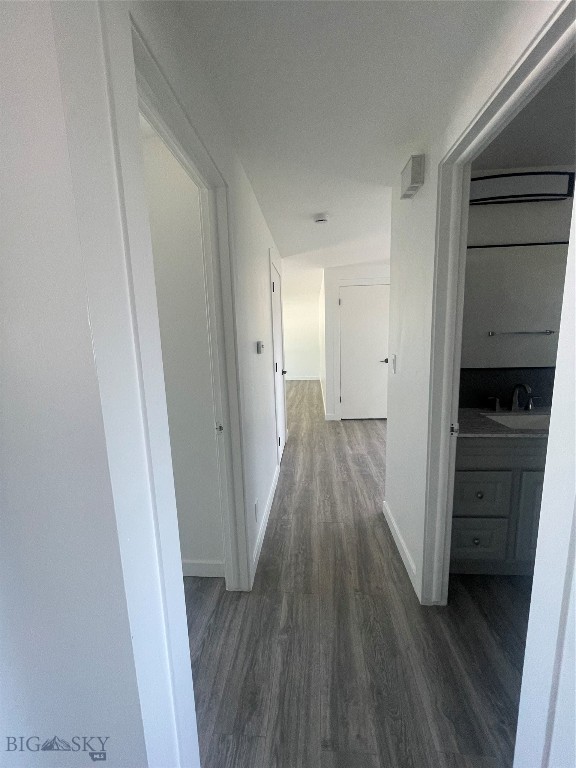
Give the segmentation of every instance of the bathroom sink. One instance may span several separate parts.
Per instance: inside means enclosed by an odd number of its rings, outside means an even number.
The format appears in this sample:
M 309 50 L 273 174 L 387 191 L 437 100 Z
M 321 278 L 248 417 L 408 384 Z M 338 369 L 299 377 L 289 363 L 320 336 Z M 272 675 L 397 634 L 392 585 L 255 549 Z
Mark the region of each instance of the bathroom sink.
M 550 414 L 545 414 L 522 411 L 520 412 L 498 413 L 483 413 L 482 415 L 500 424 L 509 428 L 516 429 L 528 430 L 532 429 L 545 430 L 549 428 L 550 418 Z

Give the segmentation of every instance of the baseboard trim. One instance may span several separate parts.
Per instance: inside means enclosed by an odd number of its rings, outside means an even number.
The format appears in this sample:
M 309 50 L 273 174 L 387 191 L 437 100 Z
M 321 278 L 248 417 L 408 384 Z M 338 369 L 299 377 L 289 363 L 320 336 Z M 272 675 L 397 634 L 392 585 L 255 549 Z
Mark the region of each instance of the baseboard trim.
M 319 380 L 319 376 L 290 376 L 286 375 L 284 380 L 293 381 L 317 381 Z
M 263 542 L 266 531 L 271 510 L 278 482 L 280 471 L 280 464 L 276 468 L 274 476 L 261 523 L 253 553 L 251 581 L 253 581 L 256 571 L 261 552 Z
M 407 569 L 411 572 L 413 576 L 416 576 L 416 567 L 413 559 L 409 551 L 396 521 L 386 500 L 383 500 L 383 512 L 388 525 L 394 539 L 397 547 Z
M 341 419 L 332 413 L 325 413 L 325 420 L 328 421 L 338 421 Z
M 224 562 L 207 560 L 182 560 L 183 577 L 225 577 L 225 571 Z

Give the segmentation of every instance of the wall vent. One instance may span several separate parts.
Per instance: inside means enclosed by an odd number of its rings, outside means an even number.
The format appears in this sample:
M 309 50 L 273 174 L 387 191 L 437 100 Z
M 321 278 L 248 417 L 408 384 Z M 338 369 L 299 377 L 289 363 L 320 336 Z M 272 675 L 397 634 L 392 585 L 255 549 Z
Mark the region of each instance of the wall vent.
M 403 170 L 401 176 L 401 199 L 412 198 L 424 183 L 425 163 L 425 157 L 422 153 L 421 155 L 412 155 Z

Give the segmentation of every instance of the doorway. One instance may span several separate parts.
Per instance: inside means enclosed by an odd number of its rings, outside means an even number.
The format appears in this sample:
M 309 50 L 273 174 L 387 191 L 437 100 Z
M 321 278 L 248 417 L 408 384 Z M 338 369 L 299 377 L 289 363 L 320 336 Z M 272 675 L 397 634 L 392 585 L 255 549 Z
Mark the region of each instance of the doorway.
M 572 57 L 472 162 L 465 245 L 459 289 L 463 300 L 457 321 L 452 400 L 455 451 L 450 558 L 450 572 L 518 576 L 530 576 L 533 572 L 544 476 L 573 201 L 576 160 L 576 63 Z
M 428 562 L 423 591 L 426 602 L 446 602 L 451 555 L 458 570 L 485 575 L 485 559 L 499 579 L 526 578 L 515 574 L 531 573 L 537 516 L 543 484 L 543 517 L 540 527 L 528 633 L 521 638 L 526 644 L 515 765 L 547 765 L 558 692 L 558 671 L 566 626 L 567 596 L 573 570 L 570 537 L 573 515 L 573 466 L 568 471 L 564 458 L 568 445 L 560 439 L 573 405 L 566 402 L 566 389 L 573 389 L 573 341 L 569 324 L 574 282 L 562 279 L 554 292 L 556 315 L 547 314 L 546 301 L 522 300 L 525 308 L 538 307 L 527 316 L 532 320 L 549 319 L 544 325 L 508 322 L 511 303 L 491 311 L 487 302 L 481 302 L 483 312 L 476 311 L 476 322 L 488 322 L 474 351 L 508 351 L 505 363 L 517 372 L 502 398 L 498 392 L 484 391 L 483 416 L 494 422 L 494 433 L 533 419 L 535 395 L 542 396 L 547 386 L 539 371 L 537 389 L 526 379 L 528 369 L 555 366 L 555 347 L 552 362 L 535 362 L 534 353 L 541 354 L 558 333 L 561 347 L 554 385 L 562 390 L 554 399 L 547 450 L 537 451 L 537 431 L 521 446 L 519 431 L 509 437 L 517 443 L 512 465 L 502 450 L 492 451 L 485 440 L 480 450 L 479 435 L 466 423 L 463 432 L 479 442 L 474 456 L 462 454 L 463 422 L 458 413 L 461 390 L 478 379 L 461 376 L 461 359 L 470 361 L 468 345 L 472 337 L 464 327 L 468 266 L 476 267 L 479 258 L 490 264 L 491 290 L 502 290 L 502 280 L 491 266 L 516 260 L 520 264 L 512 290 L 515 298 L 522 297 L 533 260 L 549 255 L 538 286 L 547 293 L 559 259 L 572 251 L 574 229 L 568 234 L 573 207 L 574 135 L 573 106 L 568 128 L 572 155 L 565 161 L 549 157 L 506 166 L 500 160 L 493 169 L 475 168 L 473 163 L 502 136 L 536 103 L 567 65 L 574 74 L 573 32 L 548 44 L 555 53 L 541 62 L 532 61 L 532 70 L 514 75 L 503 87 L 497 104 L 492 105 L 448 153 L 440 167 L 440 192 L 430 419 L 426 558 Z M 545 225 L 538 227 L 537 237 L 487 240 L 478 244 L 467 240 L 476 225 L 467 208 L 470 200 L 494 206 L 491 192 L 476 198 L 472 179 L 510 182 L 513 176 L 547 175 L 559 173 L 568 180 L 561 194 L 542 186 L 499 207 L 501 223 L 514 227 L 522 220 L 534 225 L 539 206 L 558 206 L 564 202 L 568 215 L 564 231 L 550 237 Z M 546 129 L 545 149 L 550 152 L 558 146 Z M 544 424 L 544 413 L 539 423 L 522 424 L 522 428 L 535 430 Z M 541 113 L 550 120 L 558 119 L 557 111 L 544 109 Z M 527 206 L 526 217 L 512 211 L 518 204 Z M 518 191 L 504 190 L 494 196 L 502 200 Z M 527 138 L 533 139 L 534 120 L 530 118 Z M 530 362 L 516 358 L 517 354 L 530 352 Z M 496 234 L 496 227 L 483 230 L 489 238 Z M 501 408 L 512 409 L 513 414 L 496 413 Z M 573 99 L 574 85 L 563 99 Z M 469 474 L 455 479 L 455 471 Z M 563 244 L 563 255 L 553 250 Z M 506 466 L 496 463 L 504 457 Z M 564 303 L 561 294 L 564 281 Z
M 535 765 L 564 765 L 558 758 L 542 763 L 533 757 L 535 748 L 526 740 L 535 705 L 546 702 L 542 693 L 534 697 L 534 675 L 540 676 L 547 656 L 553 658 L 556 645 L 562 646 L 562 634 L 548 645 L 542 642 L 542 632 L 536 629 L 535 652 L 530 653 L 528 614 L 537 612 L 538 588 L 532 602 L 536 557 L 541 557 L 540 526 L 559 555 L 563 545 L 556 495 L 562 487 L 570 487 L 570 474 L 550 481 L 558 456 L 551 418 L 552 402 L 561 421 L 570 417 L 555 393 L 559 338 L 570 290 L 565 271 L 569 253 L 576 155 L 576 67 L 572 57 L 472 162 L 464 273 L 461 278 L 463 303 L 458 336 L 461 340 L 455 356 L 454 407 L 458 408 L 450 555 L 450 598 L 459 582 L 481 584 L 496 596 L 512 589 L 517 597 L 502 616 L 508 622 L 515 616 L 523 619 L 511 634 L 520 643 L 519 670 L 524 672 L 523 693 L 525 711 L 531 714 L 520 719 L 516 765 L 524 765 L 526 752 Z M 548 578 L 557 568 L 555 561 L 545 566 L 546 601 L 563 600 L 564 586 L 554 594 Z M 507 685 L 505 691 L 517 712 L 522 707 L 519 690 Z M 543 754 L 550 748 L 550 736 L 543 735 Z M 572 343 L 574 330 L 564 327 Z M 570 446 L 563 442 L 561 452 L 570 452 Z
M 382 284 L 341 286 L 339 294 L 340 322 L 340 395 L 342 419 L 387 419 L 388 349 L 388 325 L 390 286 Z
M 223 431 L 217 408 L 213 380 L 215 342 L 210 326 L 200 194 L 200 189 L 151 125 L 141 116 L 140 121 L 146 190 L 151 234 L 165 385 L 183 570 L 184 576 L 224 576 L 223 522 L 221 501 L 224 472 L 218 442 Z
M 275 264 L 271 262 L 271 291 L 272 313 L 273 348 L 274 381 L 275 395 L 276 425 L 276 433 L 278 464 L 280 464 L 283 454 L 287 436 L 285 380 L 286 371 L 284 367 L 283 319 L 282 314 L 282 285 L 281 276 Z

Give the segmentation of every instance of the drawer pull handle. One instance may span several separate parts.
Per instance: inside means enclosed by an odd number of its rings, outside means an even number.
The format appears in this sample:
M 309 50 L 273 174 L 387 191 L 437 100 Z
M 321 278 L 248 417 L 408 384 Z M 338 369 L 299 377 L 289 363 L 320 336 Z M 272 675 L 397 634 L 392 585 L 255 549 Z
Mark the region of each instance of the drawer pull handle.
M 476 538 L 473 539 L 473 543 L 475 546 L 479 546 L 480 542 L 480 539 L 476 537 Z
M 482 491 L 478 491 L 476 494 L 476 497 L 481 500 L 482 499 L 484 498 L 484 493 Z

